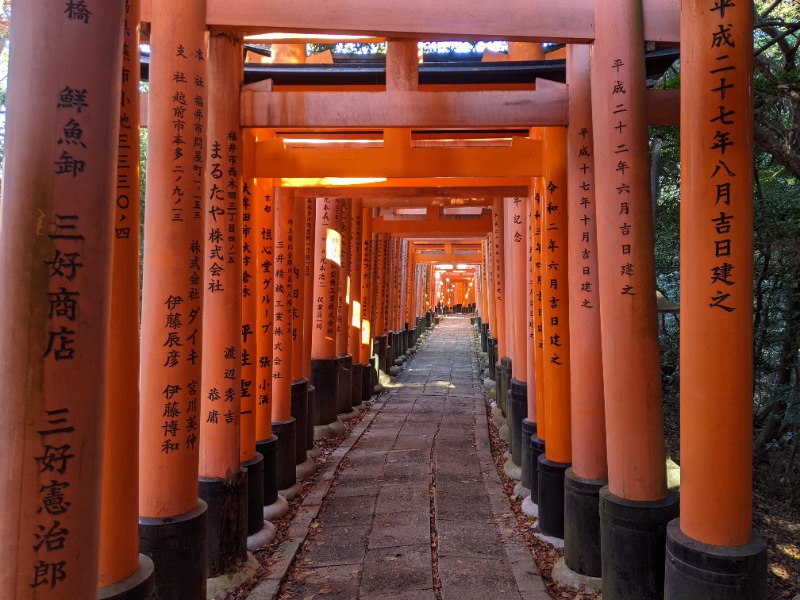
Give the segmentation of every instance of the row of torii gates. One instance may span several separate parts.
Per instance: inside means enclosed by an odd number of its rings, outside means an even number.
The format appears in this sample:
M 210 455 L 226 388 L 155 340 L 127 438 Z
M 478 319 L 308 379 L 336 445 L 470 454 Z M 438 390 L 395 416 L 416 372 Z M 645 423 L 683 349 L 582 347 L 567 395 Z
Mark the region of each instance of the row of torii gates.
M 505 3 L 328 1 L 180 0 L 161 2 L 71 0 L 14 4 L 2 213 L 3 410 L 0 593 L 4 598 L 147 598 L 204 599 L 207 577 L 222 573 L 246 552 L 246 539 L 264 527 L 262 508 L 279 503 L 278 490 L 292 489 L 317 436 L 336 431 L 338 416 L 370 397 L 376 374 L 417 339 L 438 303 L 477 304 L 501 407 L 510 419 L 512 453 L 538 503 L 542 529 L 565 536 L 567 566 L 582 574 L 602 577 L 605 598 L 762 598 L 765 593 L 765 544 L 751 529 L 752 91 L 752 0 L 513 0 Z M 681 501 L 666 486 L 646 124 L 678 122 L 682 124 Z M 242 88 L 242 35 L 265 31 L 389 37 L 385 87 L 312 90 L 272 88 L 267 81 Z M 541 59 L 540 42 L 566 42 L 567 85 L 538 80 L 535 86 L 423 88 L 418 81 L 417 39 L 489 39 L 525 42 L 511 50 Z M 681 94 L 645 90 L 644 41 L 681 46 Z M 139 259 L 138 125 L 149 127 L 142 286 Z M 139 110 L 139 22 L 150 23 L 151 58 L 147 110 Z M 447 272 L 431 265 L 466 263 L 457 301 L 438 295 Z M 333 187 L 328 177 L 373 178 L 370 185 Z M 416 221 L 386 207 L 426 207 Z M 288 137 L 336 140 L 331 144 L 292 143 Z

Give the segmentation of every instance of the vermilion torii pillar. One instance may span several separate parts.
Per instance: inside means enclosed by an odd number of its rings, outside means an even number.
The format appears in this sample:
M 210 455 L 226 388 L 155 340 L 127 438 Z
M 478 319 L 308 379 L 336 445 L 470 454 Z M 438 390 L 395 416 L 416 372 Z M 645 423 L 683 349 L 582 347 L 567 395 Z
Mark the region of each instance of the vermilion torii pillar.
M 338 299 L 338 280 L 341 257 L 341 236 L 335 216 L 334 200 L 330 198 L 316 198 L 315 244 L 315 277 L 313 294 L 314 302 L 313 314 L 314 328 L 312 338 L 311 382 L 316 391 L 315 403 L 312 410 L 316 438 L 328 437 L 343 432 L 343 426 L 337 419 L 337 403 L 339 371 L 336 355 L 336 307 Z
M 353 356 L 348 354 L 349 344 L 348 340 L 350 330 L 349 326 L 351 309 L 349 296 L 351 239 L 351 211 L 352 203 L 349 198 L 337 198 L 335 203 L 341 237 L 340 250 L 340 261 L 338 281 L 338 296 L 336 308 L 336 355 L 338 360 L 339 376 L 339 384 L 337 400 L 337 414 L 345 414 L 351 412 L 352 408 L 352 366 Z
M 371 397 L 376 383 L 376 361 L 373 355 L 374 313 L 375 296 L 373 291 L 374 287 L 373 254 L 374 250 L 373 239 L 372 208 L 362 207 L 361 262 L 361 277 L 360 281 L 362 310 L 360 330 L 359 351 L 360 361 L 364 368 L 362 379 L 362 399 L 367 400 Z
M 201 382 L 204 261 L 204 165 L 206 142 L 206 68 L 208 52 L 208 36 L 205 25 L 205 2 L 181 0 L 167 4 L 155 4 L 152 11 L 148 162 L 146 194 L 142 305 L 140 491 L 140 549 L 154 560 L 158 598 L 205 598 L 206 589 L 206 503 L 198 499 L 198 474 L 200 422 Z
M 275 191 L 273 278 L 273 332 L 271 353 L 272 357 L 272 431 L 278 438 L 277 477 L 278 488 L 284 496 L 291 497 L 297 493 L 292 489 L 296 482 L 296 419 L 291 415 L 292 351 L 292 309 L 293 305 L 292 292 L 294 284 L 294 213 L 291 189 L 278 187 Z
M 316 458 L 320 451 L 314 444 L 314 428 L 313 409 L 315 405 L 316 391 L 312 384 L 311 367 L 312 340 L 315 322 L 314 317 L 314 309 L 316 305 L 316 300 L 314 294 L 314 285 L 316 272 L 314 260 L 315 254 L 315 242 L 316 200 L 311 198 L 297 203 L 302 205 L 303 215 L 304 255 L 303 285 L 304 289 L 303 332 L 303 377 L 308 380 L 307 416 L 306 437 L 306 450 L 309 458 Z M 312 460 L 314 469 L 316 463 Z
M 592 129 L 589 45 L 568 45 L 567 50 L 567 67 L 570 96 L 570 115 L 567 146 L 568 192 L 568 253 L 570 326 L 572 466 L 565 475 L 565 563 L 568 568 L 582 575 L 601 577 L 599 508 L 599 491 L 607 483 L 607 474 L 599 294 L 596 213 L 597 203 L 594 182 L 594 142 Z
M 307 456 L 309 444 L 308 388 L 309 382 L 307 368 L 310 357 L 310 343 L 306 345 L 306 324 L 307 320 L 306 297 L 310 295 L 306 293 L 306 270 L 310 272 L 313 258 L 307 254 L 307 244 L 313 237 L 313 230 L 307 221 L 309 213 L 306 201 L 295 196 L 292 201 L 293 219 L 294 223 L 293 240 L 294 245 L 292 273 L 293 278 L 292 301 L 292 322 L 291 335 L 292 357 L 291 412 L 296 421 L 295 455 L 296 473 L 297 477 L 303 477 L 314 471 L 316 463 Z M 313 428 L 311 440 L 313 445 Z
M 681 516 L 668 525 L 665 594 L 670 599 L 701 597 L 715 600 L 732 597 L 749 599 L 766 598 L 766 548 L 764 540 L 752 532 L 752 414 L 753 194 L 752 1 L 699 0 L 682 3 L 681 24 L 682 83 L 681 130 L 682 201 L 681 206 Z
M 355 407 L 361 405 L 363 398 L 363 373 L 364 363 L 360 357 L 363 306 L 362 301 L 362 258 L 363 202 L 360 198 L 352 198 L 351 213 L 350 260 L 351 267 L 350 272 L 349 290 L 351 310 L 349 323 L 346 324 L 349 329 L 348 338 L 348 353 L 351 357 L 352 362 L 351 369 L 351 406 Z
M 527 415 L 527 299 L 526 295 L 527 271 L 529 264 L 526 251 L 528 200 L 524 197 L 505 198 L 507 230 L 506 236 L 511 277 L 507 279 L 510 289 L 506 291 L 513 296 L 510 331 L 512 335 L 509 342 L 513 349 L 513 371 L 510 383 L 509 410 L 509 441 L 514 465 L 522 467 L 522 421 Z M 520 484 L 515 490 L 523 495 L 527 495 Z M 522 473 L 520 468 L 518 479 L 522 480 Z
M 255 378 L 252 386 L 256 399 L 256 450 L 263 458 L 264 517 L 268 519 L 280 514 L 284 500 L 279 499 L 277 470 L 278 438 L 272 431 L 273 379 L 273 353 L 274 299 L 275 212 L 274 189 L 272 179 L 260 178 L 255 180 L 252 205 L 255 234 L 254 259 L 256 263 L 254 279 L 254 289 L 257 305 L 255 336 L 256 342 Z
M 119 144 L 117 166 L 116 210 L 114 228 L 111 304 L 111 342 L 109 346 L 105 422 L 98 597 L 102 599 L 118 598 L 123 593 L 132 599 L 145 598 L 154 591 L 153 564 L 149 558 L 139 553 L 138 527 L 139 361 L 139 323 L 140 303 L 139 288 L 140 248 L 139 113 L 139 79 L 136 75 L 139 62 L 139 0 L 127 0 L 125 7 L 125 21 L 122 58 Z
M 564 537 L 564 475 L 571 462 L 570 375 L 570 339 L 567 216 L 569 212 L 566 162 L 567 158 L 566 129 L 552 127 L 543 131 L 543 153 L 545 157 L 543 187 L 541 191 L 542 247 L 541 286 L 542 324 L 544 396 L 547 442 L 544 454 L 538 457 L 539 526 L 543 532 L 560 538 Z
M 256 449 L 256 410 L 257 395 L 256 390 L 257 342 L 256 338 L 258 306 L 258 233 L 255 220 L 254 185 L 252 180 L 244 180 L 242 187 L 242 280 L 241 371 L 240 463 L 248 471 L 247 516 L 248 550 L 254 550 L 262 545 L 275 533 L 274 528 L 265 528 L 263 515 L 264 497 L 264 458 Z M 252 135 L 243 131 L 244 152 L 248 152 L 252 147 Z
M 543 186 L 541 177 L 534 177 L 532 183 L 531 193 L 532 201 L 532 256 L 533 268 L 532 277 L 535 361 L 535 390 L 529 390 L 529 404 L 532 400 L 536 407 L 537 431 L 531 439 L 533 473 L 532 477 L 531 500 L 538 505 L 538 457 L 544 453 L 546 442 L 546 432 L 547 428 L 544 387 L 545 375 L 544 364 L 543 317 L 542 300 L 543 296 L 542 285 L 542 274 L 543 254 L 542 249 L 544 221 L 543 215 L 544 205 L 542 194 Z M 532 139 L 541 139 L 541 130 L 532 130 Z M 536 396 L 531 400 L 531 392 Z
M 97 596 L 101 481 L 111 278 L 111 256 L 116 227 L 114 206 L 124 2 L 91 5 L 92 11 L 45 3 L 19 3 L 15 8 L 11 42 L 15 47 L 10 65 L 2 218 L 2 264 L 7 283 L 0 292 L 3 313 L 1 361 L 4 375 L 2 457 L 0 469 L 5 488 L 0 498 L 0 530 L 3 536 L 0 588 L 3 597 L 25 599 L 91 598 Z M 39 46 L 40 35 L 69 45 L 69 57 Z
M 596 192 L 598 198 L 597 223 L 603 370 L 608 455 L 609 485 L 600 492 L 603 593 L 610 598 L 660 598 L 663 593 L 663 561 L 665 524 L 677 515 L 677 499 L 667 494 L 655 286 L 653 226 L 650 194 L 645 95 L 645 75 L 641 0 L 623 0 L 612 4 L 595 2 L 596 38 L 592 52 L 591 83 Z
M 505 325 L 503 333 L 504 343 L 504 354 L 500 356 L 500 360 L 503 365 L 502 398 L 504 412 L 508 420 L 508 436 L 509 450 L 513 449 L 513 439 L 511 433 L 513 427 L 510 400 L 511 383 L 515 357 L 515 329 L 513 259 L 511 251 L 511 212 L 510 208 L 511 198 L 503 198 L 503 235 L 501 239 L 503 260 L 502 264 L 504 292 L 503 299 L 505 319 Z M 514 479 L 519 479 L 519 473 L 516 469 L 512 471 L 506 468 L 506 473 Z M 512 459 L 511 464 L 506 463 L 507 467 L 514 463 Z
M 492 291 L 495 297 L 496 321 L 497 327 L 494 333 L 496 353 L 495 351 L 495 360 L 496 401 L 503 414 L 508 415 L 505 403 L 505 394 L 507 390 L 505 372 L 505 365 L 501 359 L 507 355 L 505 299 L 506 290 L 504 271 L 503 250 L 504 230 L 503 199 L 494 199 L 492 213 L 492 236 L 493 276 L 494 286 Z
M 199 494 L 208 506 L 208 574 L 211 578 L 221 575 L 246 559 L 247 517 L 247 470 L 240 466 L 241 353 L 242 296 L 241 195 L 242 132 L 239 125 L 238 94 L 242 80 L 242 38 L 228 34 L 215 34 L 210 38 L 207 82 L 208 119 L 206 153 L 204 261 L 201 395 L 200 430 Z

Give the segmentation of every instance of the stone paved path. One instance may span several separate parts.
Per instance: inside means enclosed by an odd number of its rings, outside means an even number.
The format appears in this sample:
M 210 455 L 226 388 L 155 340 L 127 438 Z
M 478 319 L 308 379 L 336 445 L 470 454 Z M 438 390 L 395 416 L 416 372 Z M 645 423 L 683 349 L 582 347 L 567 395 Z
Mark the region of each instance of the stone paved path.
M 529 552 L 513 529 L 513 517 L 490 456 L 483 394 L 471 344 L 469 317 L 455 316 L 444 318 L 431 337 L 393 384 L 367 429 L 347 453 L 320 507 L 306 546 L 296 557 L 297 573 L 289 588 L 294 598 L 337 598 L 430 600 L 434 599 L 548 598 Z M 438 572 L 433 571 L 434 560 L 438 561 Z

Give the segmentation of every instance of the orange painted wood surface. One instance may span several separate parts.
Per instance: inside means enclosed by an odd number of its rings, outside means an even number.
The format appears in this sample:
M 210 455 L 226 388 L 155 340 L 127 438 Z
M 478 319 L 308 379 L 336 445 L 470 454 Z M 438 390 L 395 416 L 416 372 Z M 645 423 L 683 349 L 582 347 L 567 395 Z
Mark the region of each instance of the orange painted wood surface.
M 272 342 L 271 352 L 272 360 L 272 422 L 286 421 L 291 418 L 292 343 L 292 313 L 293 303 L 292 292 L 294 285 L 294 210 L 291 190 L 284 188 L 275 188 L 274 225 L 273 285 Z
M 562 128 L 546 128 L 543 133 L 543 141 L 546 152 L 545 175 L 541 192 L 542 230 L 542 325 L 544 397 L 547 438 L 546 453 L 548 459 L 563 463 L 571 463 L 570 368 L 570 334 L 567 219 L 569 212 L 567 190 L 567 159 L 566 130 Z
M 124 2 L 93 6 L 91 16 L 46 3 L 15 4 L 10 42 L 15 48 L 10 64 L 3 178 L 3 201 L 0 207 L 2 260 L 5 282 L 0 292 L 3 315 L 0 360 L 3 376 L 3 434 L 0 438 L 0 471 L 4 487 L 0 499 L 1 566 L 0 597 L 26 599 L 96 598 L 104 419 L 110 318 L 111 257 L 115 235 L 116 172 Z M 65 43 L 70 49 L 69 60 L 36 42 L 40 35 Z
M 140 307 L 139 286 L 141 215 L 139 165 L 140 144 L 138 135 L 139 105 L 138 80 L 130 75 L 139 63 L 139 0 L 127 0 L 123 38 L 123 63 L 119 79 L 121 83 L 120 124 L 118 151 L 111 298 L 111 342 L 109 346 L 106 402 L 100 534 L 99 588 L 123 581 L 137 571 L 139 558 L 138 545 L 139 345 Z
M 594 141 L 592 125 L 590 80 L 590 50 L 588 46 L 568 46 L 567 51 L 570 89 L 576 100 L 570 107 L 570 123 L 567 142 L 568 208 L 568 253 L 571 373 L 572 468 L 577 476 L 593 480 L 607 479 L 604 397 L 601 338 L 596 215 L 597 205 L 594 177 Z
M 191 147 L 206 147 L 206 109 L 194 109 L 196 101 L 207 107 L 205 80 L 207 75 L 208 37 L 203 18 L 204 3 L 182 0 L 154 7 L 151 32 L 152 48 L 150 78 L 149 123 L 154 133 L 148 139 L 145 220 L 146 236 L 143 259 L 140 448 L 140 477 L 139 504 L 140 516 L 155 518 L 184 514 L 197 507 L 201 388 L 204 251 L 205 247 L 204 216 L 203 157 L 188 151 L 180 141 Z M 176 113 L 185 118 L 175 120 Z
M 594 10 L 591 0 L 571 0 L 555 4 L 541 0 L 507 2 L 502 11 L 494 10 L 493 5 L 473 5 L 468 12 L 457 2 L 438 2 L 433 4 L 420 0 L 409 2 L 387 2 L 377 7 L 366 0 L 339 0 L 322 5 L 306 0 L 265 5 L 257 0 L 210 0 L 207 21 L 208 25 L 240 31 L 308 32 L 314 34 L 353 34 L 400 38 L 447 39 L 467 38 L 484 39 L 487 34 L 494 39 L 513 39 L 548 42 L 591 41 L 596 35 L 592 17 Z M 679 0 L 644 0 L 646 40 L 677 43 L 679 39 Z M 144 20 L 148 20 L 150 0 L 146 0 Z
M 741 546 L 752 541 L 752 407 L 753 189 L 752 2 L 683 2 L 682 80 L 685 96 L 681 109 L 686 125 L 681 134 L 682 194 L 681 221 L 681 530 L 702 543 L 720 546 Z
M 269 440 L 272 435 L 272 405 L 273 401 L 272 384 L 272 355 L 274 320 L 274 293 L 275 217 L 274 188 L 270 179 L 256 179 L 254 186 L 255 190 L 253 204 L 255 213 L 256 245 L 256 291 L 257 299 L 256 342 L 256 378 L 254 383 L 256 396 L 256 439 L 260 442 Z
M 205 163 L 205 219 L 203 325 L 203 358 L 202 362 L 200 430 L 201 438 L 199 472 L 200 477 L 225 479 L 239 471 L 240 455 L 241 368 L 242 281 L 241 206 L 242 182 L 240 168 L 242 161 L 242 138 L 237 104 L 232 101 L 243 78 L 240 58 L 242 50 L 241 39 L 225 34 L 215 34 L 210 37 L 207 82 L 209 111 Z
M 597 40 L 592 51 L 591 94 L 594 135 L 595 181 L 597 197 L 608 200 L 598 206 L 597 223 L 602 341 L 610 492 L 620 497 L 638 501 L 655 501 L 666 496 L 666 479 L 655 285 L 653 227 L 650 193 L 643 55 L 641 49 L 643 43 L 641 3 L 634 0 L 624 0 L 596 13 Z

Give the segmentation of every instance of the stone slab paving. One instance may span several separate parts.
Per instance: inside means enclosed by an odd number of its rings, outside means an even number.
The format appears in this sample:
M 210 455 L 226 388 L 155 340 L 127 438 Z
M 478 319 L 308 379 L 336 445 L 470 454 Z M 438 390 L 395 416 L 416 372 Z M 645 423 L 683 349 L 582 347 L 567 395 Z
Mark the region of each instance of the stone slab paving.
M 250 599 L 259 600 L 277 597 L 292 557 L 298 569 L 290 588 L 294 598 L 332 598 L 398 600 L 480 600 L 493 597 L 542 600 L 549 597 L 531 555 L 514 528 L 514 517 L 491 458 L 483 392 L 472 348 L 469 317 L 445 317 L 424 346 L 325 465 L 291 527 L 290 534 L 277 553 L 275 572 L 251 592 Z M 439 572 L 433 572 L 434 551 Z

